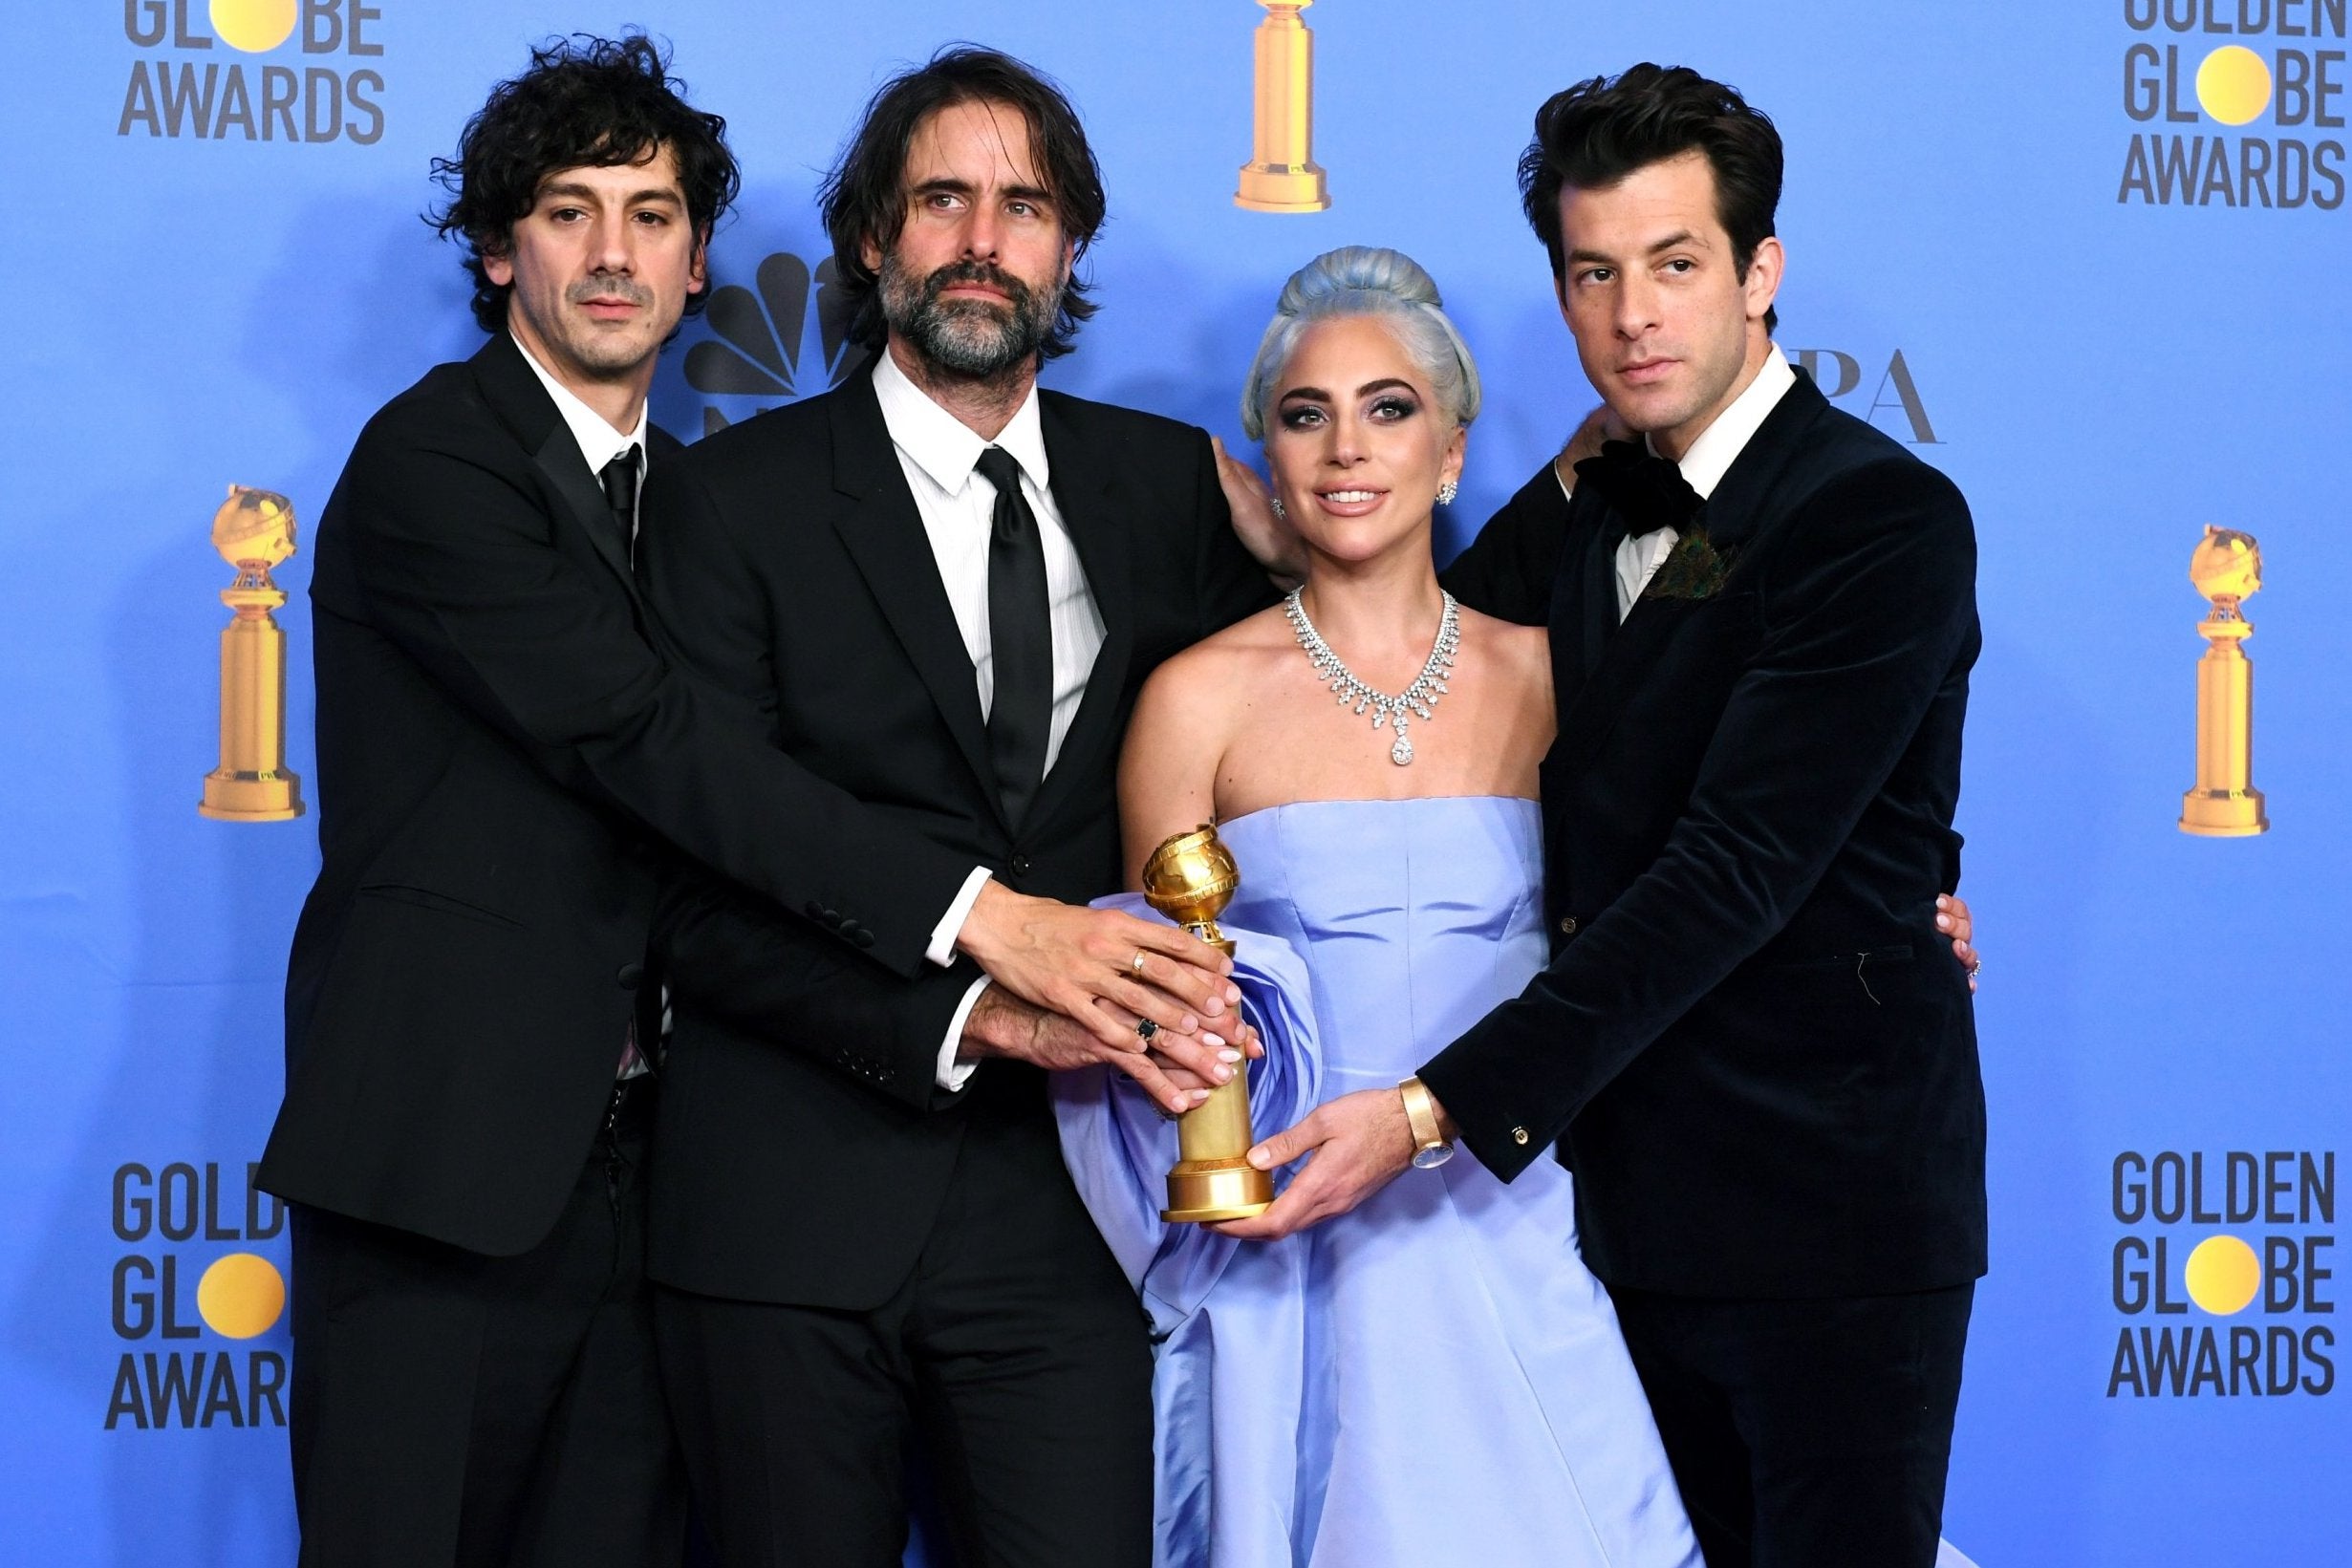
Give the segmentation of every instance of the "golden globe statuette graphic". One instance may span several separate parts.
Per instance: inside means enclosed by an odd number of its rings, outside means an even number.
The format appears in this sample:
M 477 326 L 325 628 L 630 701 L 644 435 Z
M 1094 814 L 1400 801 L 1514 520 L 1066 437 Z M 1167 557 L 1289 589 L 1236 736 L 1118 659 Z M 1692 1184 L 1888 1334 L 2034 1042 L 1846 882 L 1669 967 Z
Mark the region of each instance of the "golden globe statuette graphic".
M 1299 15 L 1314 0 L 1258 0 L 1267 12 L 1255 32 L 1255 81 L 1252 158 L 1241 170 L 1235 204 L 1245 209 L 1271 212 L 1312 212 L 1329 208 L 1325 171 L 1312 161 L 1312 35 Z
M 1254 1143 L 1244 1068 L 1178 1119 L 1179 1159 L 1167 1174 L 1168 1206 L 1161 1217 L 1169 1222 L 1200 1222 L 1248 1217 L 1269 1207 L 1274 1197 L 1271 1175 L 1249 1165 L 1245 1155 Z M 1144 895 L 1154 908 L 1204 942 L 1231 956 L 1235 946 L 1214 923 L 1241 884 L 1237 864 L 1211 824 L 1171 837 L 1158 846 L 1146 862 L 1142 878 Z
M 2210 643 L 2198 665 L 2196 783 L 2185 795 L 2180 829 L 2202 836 L 2252 836 L 2268 830 L 2264 796 L 2251 784 L 2252 670 L 2241 645 L 2254 629 L 2240 614 L 2239 605 L 2260 589 L 2260 556 L 2256 541 L 2248 534 L 2209 525 L 2190 563 L 2190 579 L 2212 605 L 2212 612 L 2198 628 Z
M 298 778 L 284 767 L 285 634 L 270 615 L 288 597 L 270 582 L 270 570 L 295 553 L 295 524 L 291 503 L 281 494 L 232 484 L 211 526 L 211 543 L 239 574 L 220 599 L 235 612 L 221 640 L 220 763 L 205 780 L 199 812 L 205 817 L 237 822 L 285 821 L 303 815 Z

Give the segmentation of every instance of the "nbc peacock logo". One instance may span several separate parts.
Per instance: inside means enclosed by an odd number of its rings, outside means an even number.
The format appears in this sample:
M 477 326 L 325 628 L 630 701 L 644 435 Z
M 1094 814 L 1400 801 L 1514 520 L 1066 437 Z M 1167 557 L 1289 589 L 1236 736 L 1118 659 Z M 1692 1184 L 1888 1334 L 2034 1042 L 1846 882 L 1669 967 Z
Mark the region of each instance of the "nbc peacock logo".
M 755 407 L 738 407 L 732 418 L 714 402 L 704 405 L 704 435 L 766 408 L 837 386 L 867 359 L 867 351 L 848 338 L 853 311 L 838 282 L 830 256 L 812 271 L 798 255 L 781 251 L 768 255 L 757 268 L 751 287 L 726 285 L 714 290 L 704 320 L 713 335 L 689 347 L 683 363 L 688 386 L 707 397 L 731 400 L 759 399 Z

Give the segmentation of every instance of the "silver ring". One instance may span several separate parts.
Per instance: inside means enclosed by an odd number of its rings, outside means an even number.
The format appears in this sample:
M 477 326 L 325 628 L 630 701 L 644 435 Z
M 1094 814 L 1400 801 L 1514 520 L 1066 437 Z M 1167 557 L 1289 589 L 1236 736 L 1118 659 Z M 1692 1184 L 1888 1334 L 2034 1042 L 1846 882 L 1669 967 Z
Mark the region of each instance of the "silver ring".
M 1153 1019 L 1143 1018 L 1136 1022 L 1135 1032 L 1139 1039 L 1147 1042 L 1155 1037 L 1160 1028 Z
M 1978 977 L 1984 967 L 1982 958 L 1978 956 L 1972 961 L 1967 971 L 1968 977 L 1973 979 Z
M 1130 966 L 1132 973 L 1139 978 L 1144 975 L 1146 959 L 1146 953 L 1139 948 L 1134 954 Z

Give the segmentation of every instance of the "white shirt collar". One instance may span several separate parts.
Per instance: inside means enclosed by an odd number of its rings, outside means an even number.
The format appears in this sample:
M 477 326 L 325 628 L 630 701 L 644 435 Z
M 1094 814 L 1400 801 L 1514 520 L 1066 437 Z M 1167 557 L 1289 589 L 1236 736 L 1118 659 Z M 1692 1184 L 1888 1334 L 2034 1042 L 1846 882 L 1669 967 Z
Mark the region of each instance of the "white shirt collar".
M 1710 497 L 1735 461 L 1794 382 L 1797 376 L 1775 343 L 1752 381 L 1696 439 L 1678 463 L 1681 474 L 1702 500 Z
M 982 453 L 990 445 L 1000 446 L 1014 458 L 1029 483 L 1041 491 L 1049 491 L 1049 472 L 1042 430 L 1038 394 L 1034 383 L 1014 417 L 993 441 L 982 439 L 917 386 L 886 348 L 877 356 L 873 379 L 887 429 L 895 445 L 944 492 L 952 496 L 962 492 Z
M 626 434 L 615 430 L 607 420 L 551 375 L 516 337 L 514 345 L 549 393 L 593 475 L 600 474 L 605 465 L 629 446 L 637 445 L 640 452 L 638 473 L 642 478 L 651 456 L 645 438 L 647 418 L 645 407 L 641 404 L 636 429 Z

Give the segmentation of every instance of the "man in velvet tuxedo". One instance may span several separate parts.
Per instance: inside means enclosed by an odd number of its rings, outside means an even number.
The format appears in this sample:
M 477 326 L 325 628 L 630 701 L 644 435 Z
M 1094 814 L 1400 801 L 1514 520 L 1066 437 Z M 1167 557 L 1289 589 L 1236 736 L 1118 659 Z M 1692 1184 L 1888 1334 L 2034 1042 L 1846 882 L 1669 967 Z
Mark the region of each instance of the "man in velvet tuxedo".
M 1105 212 L 1101 181 L 1076 116 L 1056 89 L 1006 55 L 959 47 L 884 85 L 824 190 L 825 220 L 874 364 L 842 387 L 715 433 L 651 479 L 646 575 L 655 611 L 697 671 L 757 707 L 781 751 L 997 884 L 1077 902 L 1119 886 L 1114 762 L 1133 696 L 1155 663 L 1273 597 L 1233 536 L 1206 434 L 1155 417 L 1037 389 L 1039 359 L 1064 352 L 1092 307 L 1071 270 Z M 654 1149 L 651 1252 L 661 1363 L 699 1508 L 728 1564 L 895 1564 L 907 1536 L 904 1459 L 921 1449 L 966 1563 L 1141 1568 L 1152 1550 L 1150 1362 L 1144 1314 L 1065 1173 L 1041 1068 L 1079 1063 L 1028 1043 L 1037 1021 L 967 961 L 913 976 L 886 971 L 688 866 L 667 892 L 656 926 L 676 1016 Z M 1205 1077 L 1229 1077 L 1242 1042 L 1206 1033 Z M 1161 962 L 1131 944 L 1099 950 L 1106 975 Z M 1132 1030 L 1135 1013 L 1107 998 L 1097 1015 Z
M 1436 1103 L 1438 1129 L 1506 1179 L 1555 1147 L 1575 1173 L 1583 1254 L 1612 1294 L 1708 1564 L 1928 1566 L 1933 1558 L 1974 1279 L 1984 1271 L 1983 1107 L 1967 977 L 1926 934 L 1960 870 L 1953 829 L 1968 673 L 1978 652 L 1972 521 L 1951 482 L 1866 425 L 1833 409 L 1769 340 L 1783 256 L 1772 224 L 1782 173 L 1779 135 L 1733 92 L 1689 72 L 1646 65 L 1558 94 L 1541 112 L 1521 178 L 1584 367 L 1629 440 L 1576 464 L 1572 494 L 1549 464 L 1489 524 L 1445 580 L 1469 604 L 1550 629 L 1560 731 L 1542 771 L 1553 962 L 1525 991 L 1431 1059 L 1418 1076 Z M 1271 1212 L 1229 1230 L 1275 1235 L 1345 1209 L 1405 1170 L 1416 1141 L 1394 1091 L 1339 1098 L 1252 1153 L 1263 1165 L 1315 1153 Z
M 704 285 L 704 244 L 738 184 L 720 120 L 684 103 L 654 46 L 637 37 L 554 44 L 493 95 L 442 171 L 451 198 L 442 227 L 465 239 L 486 346 L 467 362 L 438 367 L 370 419 L 317 529 L 314 585 L 321 866 L 288 960 L 286 1092 L 259 1181 L 294 1203 L 292 1450 L 304 1563 L 659 1565 L 682 1552 L 683 1491 L 656 1371 L 644 1252 L 644 1153 L 658 1082 L 658 990 L 644 965 L 663 839 L 779 907 L 826 963 L 911 984 L 966 985 L 977 961 L 996 977 L 1011 1048 L 1117 1059 L 1165 1091 L 1133 1029 L 1138 1011 L 1166 1025 L 1155 1044 L 1176 1059 L 1214 1060 L 1183 1028 L 1228 982 L 1168 955 L 1206 951 L 1159 928 L 973 882 L 972 859 L 784 755 L 753 711 L 687 677 L 660 647 L 631 569 L 639 478 L 676 463 L 681 449 L 645 418 L 656 354 Z M 1094 1032 L 1007 999 L 1060 1001 Z M 1091 995 L 1115 996 L 1122 1018 L 1094 1017 Z M 1159 943 L 1139 977 L 1124 965 L 1145 943 Z

